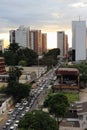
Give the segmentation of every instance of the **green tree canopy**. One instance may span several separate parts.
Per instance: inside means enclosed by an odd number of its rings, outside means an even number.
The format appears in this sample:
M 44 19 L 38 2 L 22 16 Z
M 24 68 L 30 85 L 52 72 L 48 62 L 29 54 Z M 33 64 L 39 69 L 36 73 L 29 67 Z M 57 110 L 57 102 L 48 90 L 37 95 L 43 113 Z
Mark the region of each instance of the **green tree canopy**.
M 8 82 L 13 81 L 14 81 L 18 82 L 19 80 L 20 75 L 21 76 L 23 68 L 18 67 L 14 66 L 10 66 L 12 67 L 9 67 L 9 77 Z
M 15 101 L 20 101 L 20 100 L 29 96 L 29 94 L 31 87 L 30 85 L 20 83 L 13 81 L 11 82 L 9 82 L 7 87 L 5 91 L 7 95 L 13 96 Z
M 51 56 L 55 58 L 57 58 L 58 55 L 60 55 L 60 49 L 59 48 L 55 48 L 50 50 L 44 55 L 47 56 Z
M 7 51 L 5 51 L 3 55 L 5 59 L 5 63 L 8 65 L 18 65 L 20 61 L 25 61 L 27 66 L 36 65 L 37 63 L 37 57 L 38 57 L 37 53 L 32 50 L 32 49 L 20 47 L 18 44 L 19 43 L 11 43 L 9 46 Z
M 18 126 L 19 130 L 23 130 L 21 129 L 26 130 L 58 130 L 58 125 L 55 119 L 51 117 L 50 117 L 48 113 L 41 111 L 37 110 L 35 111 L 29 112 L 23 117 L 21 121 L 20 121 Z
M 35 65 L 37 61 L 37 57 L 38 57 L 37 53 L 32 50 L 28 48 L 22 48 L 17 51 L 18 61 L 22 61 L 21 60 L 27 61 L 26 62 L 28 66 Z
M 65 95 L 58 93 L 54 94 L 56 93 L 49 95 L 47 99 L 45 100 L 44 105 L 46 108 L 47 106 L 50 113 L 55 115 L 57 118 L 61 118 L 64 117 L 64 116 L 68 109 L 69 105 L 69 103 L 67 97 Z
M 13 66 L 17 64 L 17 54 L 10 50 L 9 50 L 5 52 L 4 53 L 3 55 L 5 59 L 5 64 L 9 66 L 9 65 L 13 65 Z
M 48 52 L 44 54 L 43 58 L 40 60 L 40 64 L 43 65 L 47 65 L 48 67 L 49 68 L 57 64 L 58 60 L 57 57 L 60 53 L 60 49 L 56 48 L 49 50 Z
M 20 66 L 27 66 L 27 62 L 24 60 L 20 60 L 18 64 Z
M 19 43 L 12 43 L 10 44 L 8 49 L 13 52 L 16 53 L 17 51 L 20 47 L 18 44 Z

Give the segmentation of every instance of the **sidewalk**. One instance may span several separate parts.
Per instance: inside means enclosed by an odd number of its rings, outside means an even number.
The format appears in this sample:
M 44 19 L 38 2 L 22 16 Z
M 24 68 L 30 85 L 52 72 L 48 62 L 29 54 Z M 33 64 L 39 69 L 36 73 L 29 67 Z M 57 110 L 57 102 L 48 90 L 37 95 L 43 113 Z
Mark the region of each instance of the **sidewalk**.
M 87 88 L 83 89 L 82 88 L 79 94 L 79 100 L 82 101 L 87 101 Z

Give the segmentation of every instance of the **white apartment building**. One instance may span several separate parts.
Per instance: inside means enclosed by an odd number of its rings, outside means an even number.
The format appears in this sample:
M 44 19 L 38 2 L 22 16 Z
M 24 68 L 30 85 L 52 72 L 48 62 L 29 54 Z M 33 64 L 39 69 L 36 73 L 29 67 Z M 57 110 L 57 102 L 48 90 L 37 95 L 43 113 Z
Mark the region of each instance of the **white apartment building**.
M 29 30 L 30 30 L 28 26 L 28 28 L 23 26 L 20 26 L 18 29 L 14 30 L 10 30 L 10 43 L 17 43 L 20 44 L 18 45 L 22 47 L 26 47 L 30 48 L 29 39 Z
M 31 48 L 29 46 L 29 28 L 23 27 L 25 26 L 20 26 L 15 32 L 15 42 L 20 44 L 19 45 L 19 46 Z
M 75 61 L 86 60 L 86 22 L 84 21 L 72 21 L 72 49 L 74 53 L 73 56 L 74 54 L 74 59 Z

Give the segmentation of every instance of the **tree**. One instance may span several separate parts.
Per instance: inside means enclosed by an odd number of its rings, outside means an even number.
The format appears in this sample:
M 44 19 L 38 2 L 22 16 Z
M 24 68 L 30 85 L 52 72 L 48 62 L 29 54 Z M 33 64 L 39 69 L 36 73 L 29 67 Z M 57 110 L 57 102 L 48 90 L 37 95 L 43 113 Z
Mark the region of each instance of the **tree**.
M 55 58 L 57 58 L 58 55 L 60 55 L 60 49 L 59 48 L 55 48 L 50 50 L 45 54 L 46 58 L 47 56 L 51 56 Z
M 69 103 L 67 97 L 64 95 L 59 93 L 55 94 L 56 93 L 49 95 L 47 99 L 45 100 L 44 105 L 46 107 L 48 107 L 49 112 L 54 115 L 55 115 L 55 116 L 58 120 L 58 124 L 59 124 L 61 120 L 59 119 L 62 119 L 66 113 L 68 109 L 69 105 Z
M 27 66 L 27 62 L 24 60 L 20 60 L 18 64 L 18 65 L 23 66 Z
M 24 64 L 28 66 L 35 65 L 37 64 L 37 57 L 38 57 L 37 53 L 32 50 L 33 49 L 25 48 L 19 48 L 21 47 L 17 44 L 19 43 L 11 43 L 9 46 L 8 50 L 5 52 L 4 51 L 4 55 L 3 53 L 5 59 L 5 63 L 8 65 L 18 65 L 20 61 L 25 61 L 26 64 Z
M 17 53 L 18 61 L 22 61 L 21 60 L 27 61 L 26 62 L 28 66 L 35 65 L 37 61 L 37 57 L 38 57 L 37 53 L 32 50 L 28 48 L 22 48 L 18 50 Z
M 11 66 L 9 69 L 9 77 L 8 82 L 13 81 L 17 81 L 18 83 L 19 79 L 20 75 L 21 76 L 23 68 L 20 68 L 15 66 Z
M 15 53 L 10 50 L 9 50 L 5 52 L 4 53 L 3 55 L 5 59 L 5 64 L 8 65 L 14 65 L 12 66 L 16 65 L 17 61 L 17 57 L 16 53 Z
M 9 82 L 7 87 L 6 88 L 5 93 L 8 95 L 13 96 L 14 100 L 16 101 L 20 101 L 20 100 L 29 96 L 29 91 L 30 93 L 31 86 L 27 84 L 17 83 L 19 82 L 11 81 L 13 82 Z
M 60 49 L 59 48 L 55 48 L 50 50 L 46 53 L 45 53 L 43 57 L 40 61 L 40 65 L 45 65 L 49 68 L 48 69 L 52 68 L 52 66 L 54 66 L 58 63 L 58 59 L 57 58 L 60 53 Z
M 22 118 L 22 121 L 21 119 L 18 126 L 19 130 L 23 129 L 24 130 L 58 130 L 58 125 L 56 121 L 53 117 L 49 117 L 51 116 L 47 113 L 42 111 L 36 110 L 35 111 L 29 112 Z
M 10 50 L 15 53 L 17 52 L 17 50 L 21 47 L 17 44 L 19 43 L 11 43 L 9 46 L 9 50 Z

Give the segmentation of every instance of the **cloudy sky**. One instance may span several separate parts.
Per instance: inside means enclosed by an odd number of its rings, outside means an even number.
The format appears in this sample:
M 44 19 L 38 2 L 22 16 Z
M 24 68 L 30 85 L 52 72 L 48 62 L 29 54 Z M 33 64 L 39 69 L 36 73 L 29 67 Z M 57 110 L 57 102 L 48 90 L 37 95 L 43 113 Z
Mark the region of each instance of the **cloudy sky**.
M 70 42 L 71 28 L 71 24 L 72 20 L 79 20 L 79 15 L 81 20 L 86 20 L 87 18 L 87 0 L 1 0 L 0 3 L 0 38 L 5 38 L 5 43 L 8 39 L 8 34 L 10 29 L 15 29 L 19 27 L 21 25 L 29 26 L 29 27 L 42 30 L 42 32 L 54 32 L 64 30 L 68 35 L 69 33 L 69 40 Z M 51 35 L 52 37 L 52 33 L 48 33 L 48 38 L 49 40 Z M 49 46 L 51 45 L 48 42 Z

